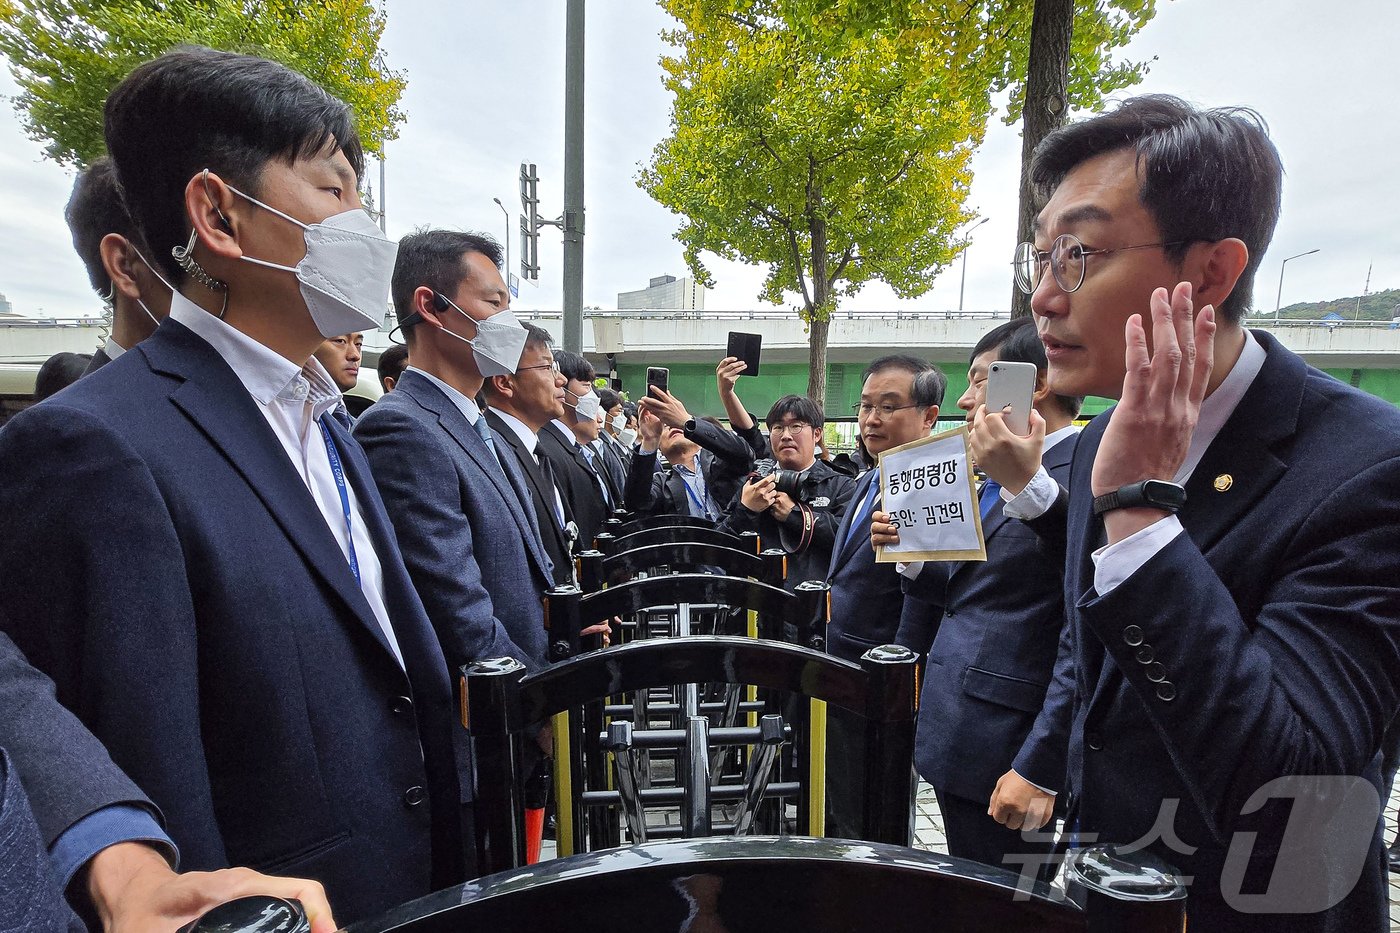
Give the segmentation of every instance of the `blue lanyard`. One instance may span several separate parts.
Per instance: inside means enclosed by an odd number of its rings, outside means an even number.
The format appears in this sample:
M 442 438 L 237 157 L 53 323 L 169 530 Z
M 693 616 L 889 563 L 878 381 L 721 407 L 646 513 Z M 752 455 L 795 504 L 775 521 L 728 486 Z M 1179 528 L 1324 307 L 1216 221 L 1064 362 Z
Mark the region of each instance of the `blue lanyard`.
M 329 463 L 336 483 L 343 509 L 347 536 L 348 553 L 350 568 L 358 585 L 362 585 L 359 567 L 353 541 L 352 518 L 347 486 L 342 463 L 331 435 L 323 420 L 317 420 L 326 446 Z
M 712 519 L 715 517 L 705 500 L 709 499 L 707 488 L 703 485 L 704 481 L 703 474 L 697 473 L 697 478 L 701 480 L 702 489 L 705 493 L 704 500 L 694 491 L 685 473 L 677 466 L 676 470 L 681 479 L 689 497 L 694 505 L 701 513 L 700 517 Z

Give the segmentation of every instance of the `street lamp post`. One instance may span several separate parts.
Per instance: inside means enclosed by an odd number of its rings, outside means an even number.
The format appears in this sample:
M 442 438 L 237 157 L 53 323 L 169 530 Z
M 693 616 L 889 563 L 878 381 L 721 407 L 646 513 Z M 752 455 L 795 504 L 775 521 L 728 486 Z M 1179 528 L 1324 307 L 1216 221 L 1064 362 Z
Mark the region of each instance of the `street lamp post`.
M 1281 296 L 1284 273 L 1286 269 L 1286 264 L 1293 259 L 1299 258 L 1319 252 L 1321 248 L 1316 248 L 1284 259 L 1281 265 L 1278 290 L 1278 294 L 1276 298 L 1276 305 L 1274 323 L 1277 327 L 1279 323 L 1279 318 L 1281 303 Z
M 967 230 L 964 236 L 964 247 L 962 251 L 962 263 L 959 308 L 960 313 L 963 311 L 965 290 L 967 253 L 970 246 L 971 235 L 973 230 L 990 220 L 990 217 L 984 217 Z
M 493 197 L 493 202 L 501 209 L 504 216 L 506 225 L 505 230 L 505 236 L 503 240 L 505 252 L 505 272 L 507 288 L 509 292 L 510 284 L 509 280 L 511 272 L 510 251 L 511 225 L 509 212 L 504 206 L 499 198 Z

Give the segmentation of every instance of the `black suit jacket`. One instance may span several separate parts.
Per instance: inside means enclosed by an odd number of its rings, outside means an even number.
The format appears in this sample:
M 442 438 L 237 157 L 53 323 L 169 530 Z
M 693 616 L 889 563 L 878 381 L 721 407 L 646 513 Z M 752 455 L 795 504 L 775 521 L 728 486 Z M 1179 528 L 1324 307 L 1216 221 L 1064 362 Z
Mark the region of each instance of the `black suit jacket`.
M 599 488 L 595 473 L 580 451 L 571 433 L 566 436 L 555 424 L 549 423 L 540 430 L 539 437 L 545 454 L 550 460 L 556 480 L 560 485 L 579 531 L 578 549 L 591 549 L 595 539 L 610 512 Z
M 859 479 L 837 532 L 827 580 L 831 585 L 831 619 L 828 632 L 827 652 L 853 662 L 870 648 L 886 644 L 900 644 L 909 647 L 915 637 L 900 630 L 904 598 L 900 578 L 894 563 L 877 563 L 871 542 L 868 520 L 853 533 L 849 533 L 872 483 L 878 479 L 878 472 L 872 470 Z M 925 565 L 924 573 L 946 574 L 946 564 Z
M 54 399 L 21 413 L 0 429 L 0 510 L 7 530 L 0 538 L 0 624 L 128 775 L 159 805 L 187 870 L 239 865 L 322 881 L 342 923 L 376 913 L 462 877 L 453 695 L 446 663 L 406 571 L 362 450 L 332 417 L 322 419 L 336 444 L 383 569 L 385 599 L 407 670 L 396 660 L 332 532 L 272 430 L 232 369 L 203 339 L 170 318 L 152 337 Z
M 916 765 L 921 776 L 941 792 L 986 804 L 999 778 L 1013 765 L 1041 712 L 1053 672 L 1064 618 L 1063 567 L 1058 550 L 1046 547 L 1028 525 L 1005 515 L 999 496 L 983 524 L 988 560 L 947 564 L 947 573 L 906 581 L 905 626 L 912 631 L 921 623 L 929 627 L 920 644 L 909 647 L 928 652 L 916 734 Z M 1056 739 L 1048 736 L 1037 742 L 1040 758 L 1024 758 L 1022 776 L 1040 786 L 1063 792 L 1066 736 L 1062 730 Z M 1078 437 L 1067 437 L 1046 453 L 1042 463 L 1055 481 L 1066 483 Z M 1002 828 L 987 818 L 987 830 L 1004 834 Z
M 1377 748 L 1400 703 L 1400 550 L 1400 411 L 1309 366 L 1263 331 L 1254 333 L 1268 354 L 1263 368 L 1187 482 L 1188 500 L 1179 517 L 1185 530 L 1106 596 L 1096 593 L 1091 553 L 1101 542 L 1102 523 L 1091 514 L 1090 472 L 1111 412 L 1099 417 L 1083 432 L 1072 468 L 1067 516 L 1066 623 L 1048 708 L 1057 703 L 1069 733 L 1068 782 L 1078 797 L 1081 829 L 1109 842 L 1151 839 L 1164 804 L 1175 804 L 1174 833 L 1191 852 L 1158 841 L 1150 848 L 1194 878 L 1188 902 L 1192 930 L 1385 931 L 1386 875 L 1374 814 L 1344 808 L 1322 823 L 1333 834 L 1326 858 L 1316 845 L 1324 833 L 1307 831 L 1290 867 L 1273 865 L 1290 813 L 1301 809 L 1280 787 L 1263 804 L 1253 798 L 1280 776 L 1324 775 L 1378 783 Z M 1221 890 L 1257 894 L 1272 872 L 1273 896 L 1316 894 L 1319 884 L 1331 884 L 1343 901 L 1325 912 L 1274 916 L 1236 912 Z M 1232 881 L 1223 867 L 1232 844 L 1249 858 L 1249 881 Z
M 544 545 L 554 568 L 554 584 L 559 585 L 571 583 L 574 577 L 571 542 L 565 528 L 573 519 L 567 497 L 561 489 L 558 494 L 564 513 L 562 526 L 555 510 L 556 487 L 548 481 L 534 457 L 533 449 L 528 450 L 514 430 L 496 413 L 488 410 L 485 415 L 494 435 L 498 439 L 497 450 L 513 456 L 526 480 Z

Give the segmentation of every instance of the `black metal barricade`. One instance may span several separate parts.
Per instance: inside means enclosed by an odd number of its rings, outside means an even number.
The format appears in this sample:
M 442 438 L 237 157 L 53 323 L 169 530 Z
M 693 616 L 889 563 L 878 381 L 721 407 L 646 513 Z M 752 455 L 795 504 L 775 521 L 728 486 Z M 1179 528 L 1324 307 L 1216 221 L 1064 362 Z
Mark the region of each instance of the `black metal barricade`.
M 716 523 L 712 520 L 696 516 L 675 514 L 656 514 L 631 519 L 625 518 L 616 518 L 605 521 L 601 530 L 617 537 L 622 537 L 638 531 L 661 527 L 678 527 L 678 526 L 713 529 Z
M 754 532 L 743 532 L 737 535 L 707 527 L 669 525 L 640 530 L 621 537 L 616 537 L 606 532 L 600 533 L 595 539 L 595 549 L 609 555 L 620 553 L 636 548 L 655 544 L 696 543 L 711 544 L 743 550 L 756 554 L 761 550 L 758 534 Z
M 883 751 L 866 759 L 866 790 L 860 822 L 863 839 L 908 845 L 912 840 L 914 777 L 912 766 L 917 657 L 896 645 L 871 650 L 856 665 L 817 651 L 780 643 L 724 635 L 643 641 L 579 656 L 528 676 L 517 662 L 500 659 L 473 664 L 462 671 L 463 723 L 474 739 L 477 767 L 475 798 L 479 868 L 486 873 L 524 864 L 524 829 L 518 789 L 521 779 L 518 750 L 531 724 L 584 706 L 599 698 L 662 686 L 689 683 L 736 683 L 803 696 L 842 708 L 866 720 L 868 747 Z M 578 730 L 561 731 L 568 749 L 556 745 L 557 773 L 566 778 L 559 786 L 559 849 L 564 855 L 589 845 L 586 807 L 578 788 L 588 783 L 583 758 L 572 749 Z M 798 828 L 805 835 L 820 835 L 821 809 L 810 801 L 812 752 L 804 723 L 792 725 L 798 764 Z
M 1103 847 L 1072 854 L 1067 897 L 1043 885 L 1022 886 L 1013 873 L 953 857 L 871 842 L 855 843 L 826 839 L 751 837 L 663 842 L 579 855 L 506 871 L 433 894 L 348 928 L 347 933 L 454 933 L 483 930 L 493 933 L 591 933 L 621 929 L 660 933 L 761 930 L 765 933 L 839 933 L 877 928 L 883 933 L 927 933 L 931 930 L 1028 933 L 1180 933 L 1185 927 L 1186 891 L 1171 869 L 1140 852 L 1129 856 L 1102 855 Z M 1107 880 L 1093 869 L 1110 860 L 1114 876 Z
M 672 573 L 721 571 L 723 575 L 750 578 L 782 588 L 786 575 L 786 553 L 778 549 L 768 549 L 756 554 L 750 549 L 740 549 L 708 543 L 686 541 L 646 545 L 608 555 L 596 550 L 581 552 L 576 558 L 579 586 L 585 594 L 625 582 L 641 574 L 651 575 L 660 568 Z

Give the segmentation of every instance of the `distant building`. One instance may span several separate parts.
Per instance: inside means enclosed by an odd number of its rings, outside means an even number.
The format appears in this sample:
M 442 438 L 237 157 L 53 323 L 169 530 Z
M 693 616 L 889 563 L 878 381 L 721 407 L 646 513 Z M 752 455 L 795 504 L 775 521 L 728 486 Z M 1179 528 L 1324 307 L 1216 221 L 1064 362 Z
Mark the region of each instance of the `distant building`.
M 14 312 L 12 304 L 3 293 L 0 293 L 0 317 L 10 317 L 17 316 Z
M 670 274 L 651 278 L 649 287 L 635 291 L 619 293 L 617 297 L 618 310 L 703 310 L 706 289 L 690 277 L 678 279 Z

